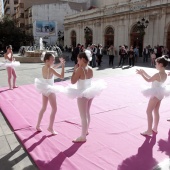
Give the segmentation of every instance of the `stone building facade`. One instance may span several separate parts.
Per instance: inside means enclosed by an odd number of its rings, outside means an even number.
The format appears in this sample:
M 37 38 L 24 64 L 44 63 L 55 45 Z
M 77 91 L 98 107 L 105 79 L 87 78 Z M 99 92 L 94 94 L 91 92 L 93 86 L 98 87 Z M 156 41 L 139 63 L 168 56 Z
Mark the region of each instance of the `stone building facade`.
M 31 21 L 32 25 L 34 40 L 35 38 L 35 43 L 38 43 L 41 36 L 48 45 L 53 45 L 57 43 L 58 44 L 63 45 L 64 27 L 64 19 L 66 15 L 70 15 L 77 14 L 81 11 L 87 10 L 90 4 L 86 3 L 89 1 L 85 0 L 81 0 L 81 2 L 79 1 L 78 3 L 76 2 L 61 1 L 57 3 L 45 4 L 37 5 L 33 5 L 31 8 L 32 17 Z M 39 21 L 45 21 L 49 22 L 51 21 L 55 23 L 55 33 L 52 35 L 50 35 L 44 36 L 36 33 L 36 22 Z
M 16 9 L 16 5 L 18 4 L 18 0 L 3 0 L 4 12 L 5 15 L 11 16 L 15 13 Z
M 104 1 L 100 0 L 92 0 L 90 4 L 97 7 L 90 10 L 84 11 L 74 15 L 66 16 L 64 21 L 65 35 L 64 44 L 68 46 L 73 45 L 80 43 L 85 45 L 93 43 L 96 44 L 100 43 L 104 46 L 108 46 L 113 43 L 117 50 L 119 46 L 125 44 L 129 46 L 139 46 L 142 48 L 147 45 L 149 45 L 152 47 L 156 45 L 160 45 L 167 46 L 170 50 L 170 0 L 113 0 L 115 1 L 107 0 Z M 144 31 L 144 35 L 141 39 L 141 34 L 137 26 L 137 22 L 143 18 L 149 21 L 148 27 Z
M 17 27 L 21 28 L 22 31 L 29 35 L 33 35 L 35 40 L 35 43 L 38 43 L 39 39 L 45 37 L 42 35 L 37 35 L 35 32 L 36 28 L 35 27 L 36 21 L 54 21 L 56 26 L 55 35 L 44 36 L 46 37 L 45 41 L 50 45 L 56 44 L 56 43 L 58 39 L 58 31 L 63 32 L 64 30 L 63 23 L 64 25 L 64 18 L 66 15 L 70 15 L 79 13 L 81 11 L 87 10 L 88 7 L 89 9 L 90 4 L 90 0 L 38 0 L 3 0 L 4 4 L 4 14 L 9 16 L 13 18 L 15 22 Z

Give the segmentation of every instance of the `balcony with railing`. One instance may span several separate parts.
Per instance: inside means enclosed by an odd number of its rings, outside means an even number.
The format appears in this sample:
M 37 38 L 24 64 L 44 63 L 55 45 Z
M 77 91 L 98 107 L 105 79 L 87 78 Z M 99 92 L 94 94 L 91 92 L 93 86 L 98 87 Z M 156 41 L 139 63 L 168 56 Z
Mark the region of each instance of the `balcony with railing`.
M 4 6 L 5 8 L 8 4 L 9 6 L 9 0 L 5 0 L 4 2 Z
M 17 20 L 18 18 L 21 19 L 23 18 L 24 20 L 24 13 L 17 12 L 16 15 Z
M 20 13 L 19 18 L 24 18 L 24 13 Z
M 8 3 L 5 7 L 4 5 L 4 11 L 5 13 L 7 9 L 10 9 L 10 5 Z
M 32 17 L 32 12 L 29 12 L 28 16 L 31 17 Z

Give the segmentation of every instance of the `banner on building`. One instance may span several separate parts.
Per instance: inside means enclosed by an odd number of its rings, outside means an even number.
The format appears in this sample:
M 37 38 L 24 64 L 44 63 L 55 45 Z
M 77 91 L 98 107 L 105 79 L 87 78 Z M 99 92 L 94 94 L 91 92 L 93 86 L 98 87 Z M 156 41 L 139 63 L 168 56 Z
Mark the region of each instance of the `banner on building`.
M 55 35 L 56 31 L 56 23 L 53 21 L 36 21 L 36 23 L 35 32 L 38 37 L 38 35 L 41 36 Z

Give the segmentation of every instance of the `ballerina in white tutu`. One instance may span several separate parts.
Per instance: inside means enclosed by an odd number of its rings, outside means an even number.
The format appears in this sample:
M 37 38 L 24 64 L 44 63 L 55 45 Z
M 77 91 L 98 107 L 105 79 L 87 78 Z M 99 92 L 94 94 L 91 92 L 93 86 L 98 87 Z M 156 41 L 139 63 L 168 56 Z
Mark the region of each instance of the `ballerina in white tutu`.
M 5 62 L 0 64 L 2 66 L 6 67 L 8 75 L 8 79 L 9 89 L 17 88 L 16 84 L 16 80 L 17 76 L 16 77 L 15 67 L 20 65 L 20 62 L 15 61 L 15 58 L 13 56 L 12 46 L 10 45 L 6 47 L 7 51 L 4 55 L 5 61 Z M 13 84 L 12 86 L 11 79 L 13 76 Z
M 147 115 L 148 127 L 146 131 L 141 133 L 141 135 L 148 136 L 152 136 L 153 133 L 157 133 L 158 126 L 159 120 L 159 110 L 161 102 L 161 101 L 165 96 L 169 96 L 170 94 L 170 88 L 167 84 L 166 86 L 167 75 L 168 76 L 166 72 L 165 73 L 165 68 L 168 64 L 168 60 L 169 61 L 167 56 L 164 56 L 160 57 L 155 60 L 156 64 L 156 68 L 159 72 L 152 76 L 150 76 L 143 70 L 136 70 L 137 74 L 139 74 L 148 82 L 152 82 L 152 86 L 149 88 L 147 88 L 141 92 L 147 97 L 150 97 L 146 112 L 147 112 Z M 153 117 L 152 113 L 154 110 L 154 125 L 153 122 Z M 153 127 L 152 129 L 152 125 L 153 123 Z
M 77 83 L 77 86 L 71 86 L 66 88 L 66 93 L 69 97 L 73 98 L 77 98 L 77 102 L 80 114 L 82 127 L 81 134 L 77 139 L 73 140 L 73 142 L 85 142 L 86 140 L 86 135 L 88 134 L 88 130 L 90 123 L 90 106 L 91 108 L 92 101 L 95 96 L 100 94 L 103 89 L 106 88 L 106 84 L 105 82 L 101 80 L 97 81 L 94 84 L 92 81 L 93 75 L 93 71 L 91 67 L 89 66 L 88 65 L 89 61 L 91 61 L 92 57 L 92 55 L 90 51 L 89 50 L 85 50 L 85 52 L 79 53 L 77 58 L 78 64 L 75 65 L 73 73 L 71 79 L 71 83 L 73 84 Z
M 35 78 L 35 86 L 38 91 L 38 92 L 42 93 L 42 107 L 39 113 L 39 115 L 36 127 L 37 131 L 42 131 L 41 127 L 40 129 L 40 124 L 43 117 L 43 115 L 47 107 L 48 101 L 50 103 L 52 110 L 51 112 L 49 125 L 47 130 L 53 134 L 54 135 L 58 134 L 57 133 L 53 128 L 54 121 L 57 110 L 56 95 L 55 93 L 58 92 L 62 92 L 64 88 L 65 87 L 54 85 L 54 75 L 62 79 L 64 78 L 64 72 L 65 60 L 61 58 L 60 57 L 60 62 L 58 65 L 54 66 L 53 65 L 55 61 L 55 59 L 54 55 L 50 53 L 47 53 L 42 55 L 43 60 L 45 63 L 45 64 L 42 68 L 42 78 L 40 79 Z M 55 68 L 60 67 L 58 66 L 62 66 L 61 73 L 56 72 Z

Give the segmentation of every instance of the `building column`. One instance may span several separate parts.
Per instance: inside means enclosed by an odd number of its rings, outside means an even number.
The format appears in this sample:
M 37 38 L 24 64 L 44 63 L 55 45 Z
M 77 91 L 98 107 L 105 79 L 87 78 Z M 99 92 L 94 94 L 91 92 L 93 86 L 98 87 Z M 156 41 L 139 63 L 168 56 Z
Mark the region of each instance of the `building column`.
M 128 44 L 131 45 L 127 42 L 129 42 L 129 22 L 131 21 L 124 19 L 124 32 L 125 36 L 124 40 L 124 44 L 128 46 Z
M 104 47 L 105 46 L 104 41 L 104 37 L 105 39 L 104 34 L 105 30 L 104 29 L 104 20 L 102 18 L 101 22 L 100 26 L 101 24 L 100 28 L 101 42 L 101 43 L 103 46 Z
M 165 31 L 166 17 L 166 8 L 163 8 L 161 12 L 163 13 L 161 15 L 160 13 L 159 19 L 160 23 L 159 21 L 159 27 L 160 25 L 159 29 L 160 31 L 158 35 L 159 35 L 159 40 L 158 38 L 159 41 L 157 42 L 161 43 L 158 45 L 166 45 L 164 43 L 165 35 Z
M 93 41 L 92 44 L 96 44 L 95 40 L 96 42 L 96 36 L 95 23 L 93 21 L 92 26 L 93 37 Z
M 153 32 L 154 32 L 153 37 L 153 43 L 154 45 L 158 45 L 159 43 L 158 34 L 159 36 L 159 18 L 156 14 L 155 17 L 155 18 L 153 22 L 153 29 L 154 27 Z

